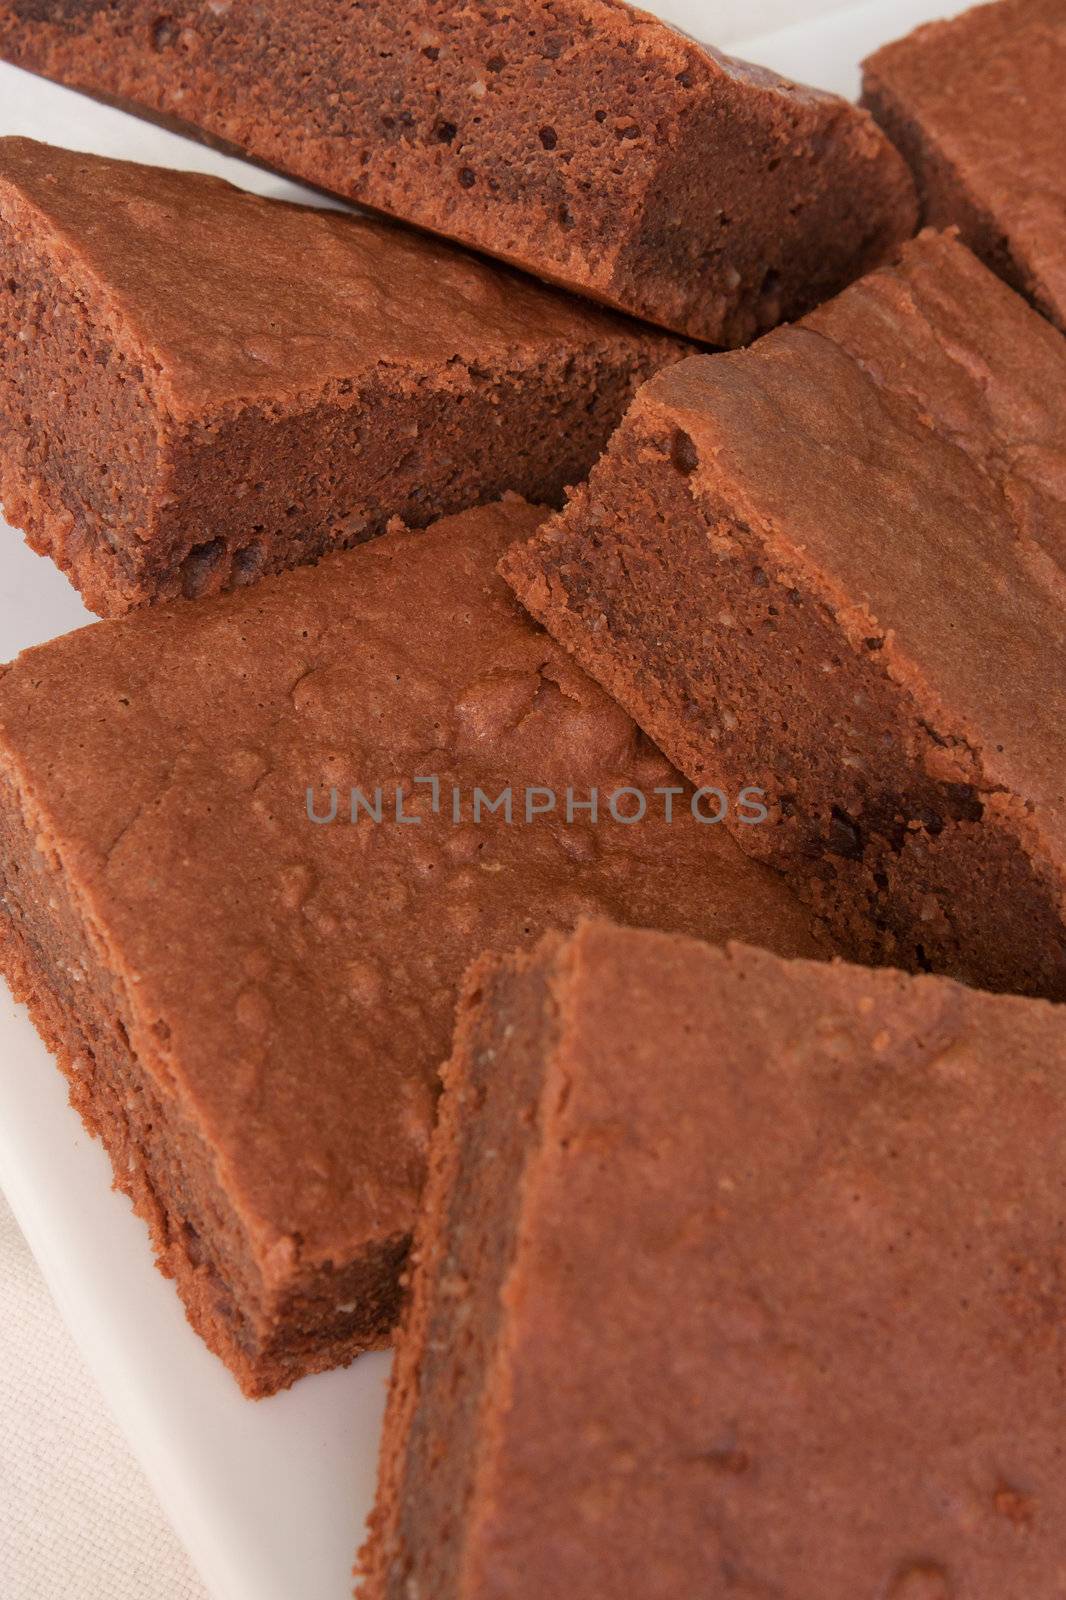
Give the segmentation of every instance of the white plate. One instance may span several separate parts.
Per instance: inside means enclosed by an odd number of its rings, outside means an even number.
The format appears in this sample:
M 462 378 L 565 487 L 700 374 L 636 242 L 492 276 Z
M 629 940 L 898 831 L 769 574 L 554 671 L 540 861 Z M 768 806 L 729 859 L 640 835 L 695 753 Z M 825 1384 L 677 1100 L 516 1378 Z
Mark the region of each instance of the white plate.
M 372 1493 L 387 1357 L 367 1356 L 346 1371 L 315 1377 L 266 1402 L 244 1402 L 227 1372 L 192 1335 L 172 1287 L 153 1270 L 145 1230 L 110 1186 L 109 1165 L 67 1104 L 64 1084 L 21 1009 L 0 983 L 0 1181 L 81 1350 L 209 1588 L 221 1600 L 345 1600 L 350 1594 L 350 1569 Z M 644 5 L 692 33 L 801 80 L 851 95 L 857 93 L 859 61 L 866 53 L 924 20 L 964 9 L 950 0 L 808 0 L 661 0 Z M 213 171 L 257 192 L 322 202 L 298 186 L 0 64 L 0 133 L 23 133 L 72 147 L 171 166 Z M 65 579 L 0 523 L 0 658 L 91 620 Z M 740 37 L 755 24 L 772 27 L 799 14 L 807 19 L 754 39 Z

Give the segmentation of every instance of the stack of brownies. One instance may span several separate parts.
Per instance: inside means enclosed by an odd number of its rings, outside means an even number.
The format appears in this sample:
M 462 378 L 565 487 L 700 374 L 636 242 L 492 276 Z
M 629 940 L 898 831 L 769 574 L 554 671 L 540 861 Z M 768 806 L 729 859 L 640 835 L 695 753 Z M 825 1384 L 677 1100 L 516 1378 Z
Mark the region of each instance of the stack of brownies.
M 383 215 L 317 210 L 259 199 L 214 179 L 0 139 L 0 493 L 6 513 L 106 619 L 0 668 L 0 965 L 69 1078 L 73 1103 L 104 1144 L 196 1329 L 254 1397 L 398 1339 L 375 1511 L 359 1568 L 364 1600 L 679 1600 L 1059 1600 L 1066 1591 L 1066 1485 L 1057 1417 L 1066 1360 L 1066 277 L 1066 0 L 1001 0 L 891 46 L 868 63 L 866 111 L 717 54 L 617 0 L 355 5 L 298 2 L 0 0 L 0 57 L 229 147 Z

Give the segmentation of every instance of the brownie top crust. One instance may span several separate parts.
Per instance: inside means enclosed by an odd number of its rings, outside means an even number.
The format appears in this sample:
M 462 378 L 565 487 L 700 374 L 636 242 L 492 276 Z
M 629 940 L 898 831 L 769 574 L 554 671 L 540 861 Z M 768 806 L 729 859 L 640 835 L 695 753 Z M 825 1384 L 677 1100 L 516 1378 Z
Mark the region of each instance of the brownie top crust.
M 104 970 L 113 973 L 131 1048 L 174 1110 L 202 1135 L 269 1280 L 300 1260 L 346 1259 L 361 1240 L 400 1236 L 410 1227 L 421 1182 L 439 1064 L 448 1049 L 455 986 L 473 952 L 524 939 L 587 911 L 719 937 L 740 934 L 801 955 L 826 949 L 776 876 L 749 865 L 722 829 L 698 824 L 680 798 L 671 825 L 654 802 L 640 825 L 564 817 L 563 789 L 637 787 L 682 783 L 622 712 L 523 613 L 493 569 L 507 542 L 532 531 L 543 514 L 512 498 L 415 534 L 402 531 L 235 594 L 94 625 L 26 653 L 0 673 L 0 774 L 17 796 L 30 837 L 63 880 Z M 558 809 L 525 823 L 521 792 L 533 784 L 555 790 Z M 515 790 L 513 823 L 500 812 L 471 816 L 475 785 L 495 800 L 506 785 Z M 351 786 L 372 805 L 381 788 L 381 822 L 347 811 Z M 453 822 L 452 786 L 461 789 L 461 822 Z
M 523 1178 L 486 1425 L 466 1529 L 463 1594 L 618 1596 L 773 1595 L 795 1600 L 947 1600 L 950 1595 L 1020 1600 L 1057 1594 L 1066 1561 L 1066 1500 L 1058 1427 L 1048 1407 L 1066 1358 L 1063 1310 L 1066 1012 L 1047 1003 L 991 996 L 939 979 L 778 959 L 754 948 L 711 949 L 680 938 L 586 924 L 561 946 L 546 942 L 551 1028 L 537 1115 L 540 1145 Z
M 440 241 L 379 220 L 258 197 L 211 176 L 103 158 L 15 137 L 0 139 L 0 218 L 48 237 L 53 259 L 79 283 L 88 276 L 114 308 L 114 336 L 162 389 L 173 412 L 196 417 L 225 405 L 298 400 L 371 370 L 400 366 L 413 376 L 452 363 L 490 370 L 561 344 L 616 343 L 681 351 L 681 342 L 559 293 Z
M 674 457 L 712 518 L 717 505 L 761 532 L 778 579 L 818 595 L 858 652 L 875 650 L 888 675 L 913 692 L 941 739 L 935 754 L 945 782 L 978 783 L 993 803 L 1019 803 L 1057 861 L 1066 856 L 1066 341 L 950 236 L 927 233 L 905 247 L 899 265 L 875 272 L 797 325 L 768 335 L 748 352 L 690 359 L 650 380 L 635 404 L 676 434 Z
M 949 20 L 931 23 L 878 51 L 864 65 L 864 97 L 914 164 L 929 222 L 960 224 L 968 243 L 1062 327 L 1066 329 L 1066 125 L 1062 113 L 1062 86 L 1066 76 L 1066 9 L 1061 0 L 997 0 Z

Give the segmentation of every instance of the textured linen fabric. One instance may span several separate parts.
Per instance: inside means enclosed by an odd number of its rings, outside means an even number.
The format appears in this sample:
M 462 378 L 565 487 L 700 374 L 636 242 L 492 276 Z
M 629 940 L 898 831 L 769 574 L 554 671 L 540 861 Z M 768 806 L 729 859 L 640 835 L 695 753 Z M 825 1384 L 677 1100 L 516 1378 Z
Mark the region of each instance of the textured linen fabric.
M 5 1200 L 0 1194 L 0 1595 L 5 1600 L 208 1600 L 207 1595 L 76 1350 Z

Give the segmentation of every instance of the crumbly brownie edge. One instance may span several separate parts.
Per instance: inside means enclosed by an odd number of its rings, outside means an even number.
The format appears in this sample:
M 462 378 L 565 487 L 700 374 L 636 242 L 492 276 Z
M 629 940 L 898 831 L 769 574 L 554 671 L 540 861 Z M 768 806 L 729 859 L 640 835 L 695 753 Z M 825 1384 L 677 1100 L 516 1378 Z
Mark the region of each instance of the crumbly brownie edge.
M 64 279 L 61 257 L 38 248 L 33 210 L 9 190 L 0 221 L 0 415 L 0 497 L 7 520 L 24 531 L 31 549 L 56 561 L 95 611 L 105 613 L 149 597 L 137 568 L 138 530 L 153 527 L 164 426 L 150 366 L 128 347 L 92 284 L 81 283 L 76 291 Z
M 654 337 L 553 348 L 538 361 L 489 372 L 454 363 L 446 372 L 423 374 L 383 368 L 362 380 L 266 413 L 252 406 L 203 423 L 184 424 L 173 436 L 166 491 L 172 505 L 161 520 L 157 539 L 145 555 L 146 582 L 152 601 L 219 593 L 379 536 L 395 516 L 413 529 L 515 492 L 537 504 L 560 506 L 568 486 L 585 478 L 640 384 L 686 349 Z
M 499 569 L 525 605 L 649 734 L 690 781 L 732 791 L 754 784 L 770 796 L 771 818 L 763 827 L 729 825 L 743 848 L 783 873 L 799 896 L 825 918 L 851 960 L 935 972 L 1003 992 L 1066 1000 L 1066 887 L 1045 858 L 1023 806 L 980 786 L 933 779 L 926 758 L 938 739 L 905 689 L 892 681 L 874 648 L 860 661 L 826 605 L 779 582 L 757 532 L 733 519 L 727 496 L 709 511 L 688 491 L 686 442 L 656 411 L 647 389 L 617 432 L 602 463 L 563 514 L 506 554 Z M 848 723 L 854 695 L 862 693 L 885 740 L 865 751 L 874 780 L 865 787 L 833 732 Z M 825 704 L 830 682 L 816 667 L 830 657 L 847 664 L 836 708 Z M 714 552 L 707 532 L 714 524 L 741 557 Z M 669 561 L 663 555 L 663 530 L 669 530 Z M 705 611 L 713 595 L 718 624 Z
M 174 1280 L 192 1327 L 233 1373 L 246 1396 L 262 1397 L 287 1386 L 306 1374 L 346 1363 L 364 1350 L 388 1345 L 398 1306 L 398 1279 L 408 1240 L 384 1240 L 341 1268 L 300 1273 L 276 1290 L 262 1283 L 243 1225 L 216 1179 L 212 1158 L 196 1131 L 183 1123 L 171 1093 L 145 1069 L 130 1041 L 136 1027 L 123 991 L 96 956 L 61 865 L 22 817 L 18 795 L 6 774 L 0 776 L 0 968 L 69 1082 L 70 1100 L 91 1135 L 100 1139 L 111 1161 L 115 1182 L 147 1226 L 159 1270 Z
M 868 116 L 841 102 L 830 127 L 819 126 L 819 116 L 830 122 L 829 106 L 815 107 L 802 92 L 792 101 L 764 89 L 761 107 L 731 107 L 728 98 L 733 76 L 712 77 L 683 115 L 680 137 L 662 159 L 644 200 L 638 227 L 620 250 L 612 279 L 617 302 L 655 321 L 645 286 L 660 272 L 657 296 L 669 305 L 671 325 L 691 327 L 702 341 L 721 347 L 738 347 L 783 322 L 792 322 L 890 258 L 916 230 L 918 213 L 914 183 L 903 159 Z M 706 184 L 708 150 L 720 144 L 723 126 L 729 126 L 732 139 L 715 156 L 716 183 Z M 673 270 L 662 276 L 663 261 Z M 739 76 L 749 70 L 737 62 Z
M 445 1600 L 462 1594 L 466 1546 L 485 1446 L 484 1408 L 492 1401 L 494 1361 L 506 1316 L 502 1296 L 511 1263 L 526 1171 L 539 1145 L 538 1105 L 559 1023 L 551 989 L 554 964 L 564 940 L 550 933 L 530 953 L 483 958 L 469 970 L 459 1001 L 453 1053 L 442 1069 L 444 1091 L 430 1153 L 430 1170 L 412 1255 L 412 1282 L 393 1369 L 380 1460 L 377 1498 L 356 1568 L 360 1600 L 404 1600 L 413 1590 Z

